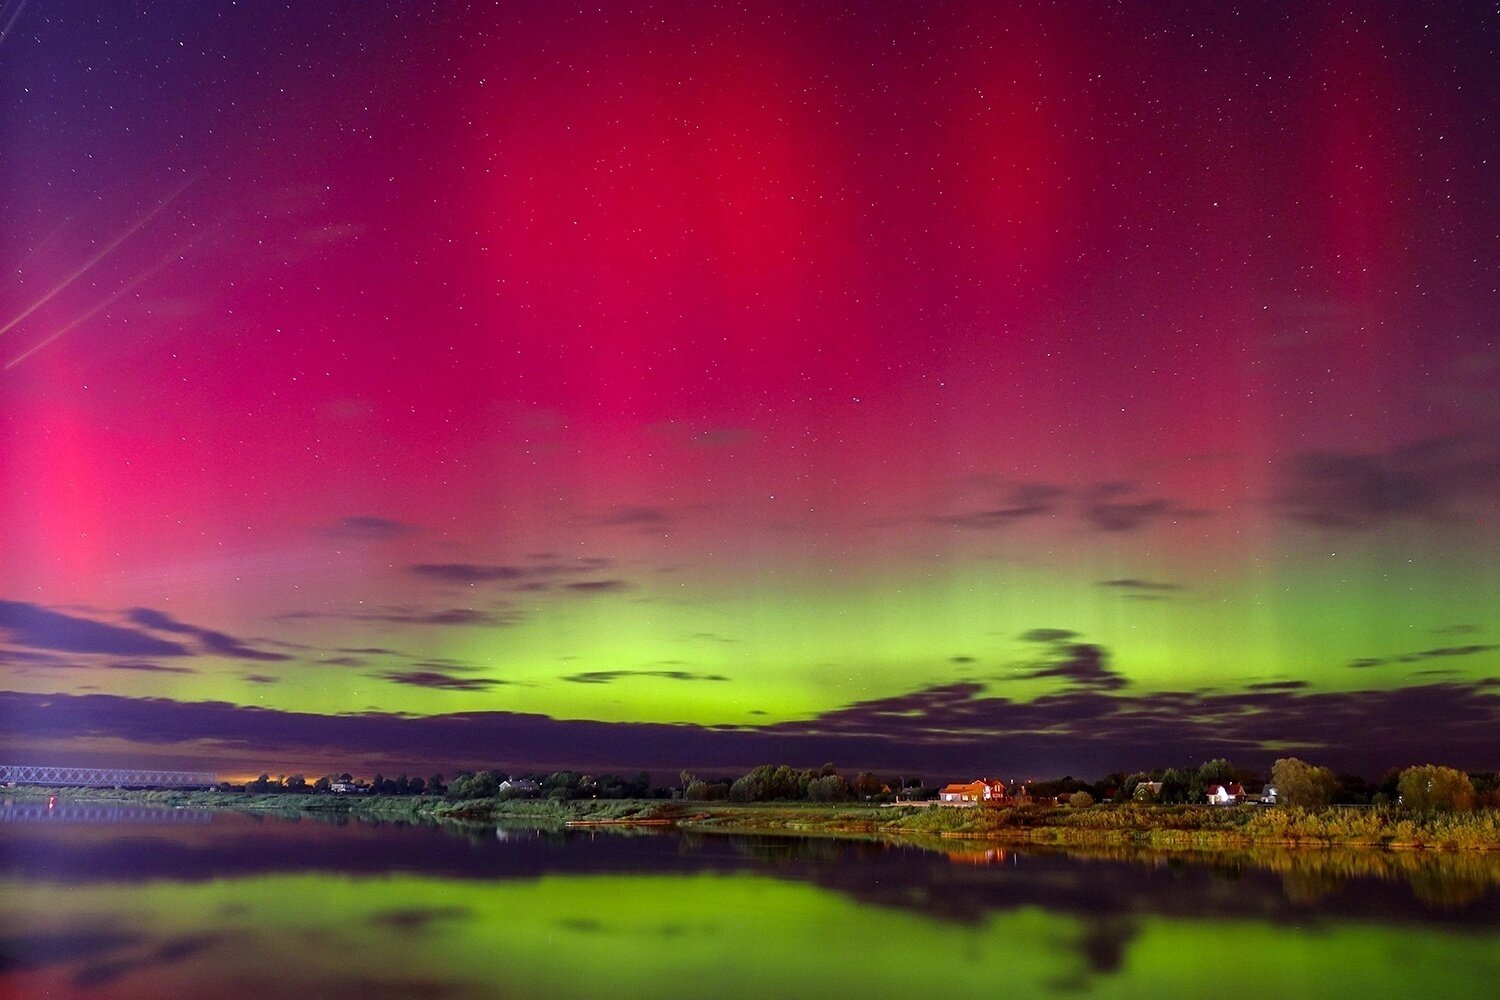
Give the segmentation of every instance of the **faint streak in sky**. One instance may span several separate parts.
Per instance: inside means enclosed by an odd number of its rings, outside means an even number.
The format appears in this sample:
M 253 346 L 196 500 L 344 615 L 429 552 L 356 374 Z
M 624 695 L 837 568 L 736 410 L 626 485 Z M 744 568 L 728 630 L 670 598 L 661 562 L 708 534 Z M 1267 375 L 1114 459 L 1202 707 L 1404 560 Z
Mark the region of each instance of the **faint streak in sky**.
M 13 26 L 26 6 L 28 0 L 20 0 L 14 11 L 3 28 L 0 28 L 0 44 L 2 44 Z M 0 16 L 4 16 L 4 9 L 6 5 L 0 5 Z
M 81 276 L 101 261 L 138 232 L 186 190 L 197 178 L 190 177 L 175 189 L 147 213 L 71 274 L 20 314 L 0 328 L 0 335 L 5 334 L 63 291 Z
M 137 275 L 87 312 L 62 327 L 6 364 L 4 370 L 9 371 L 34 354 L 100 313 L 177 259 L 196 242 L 195 238 L 174 249 Z

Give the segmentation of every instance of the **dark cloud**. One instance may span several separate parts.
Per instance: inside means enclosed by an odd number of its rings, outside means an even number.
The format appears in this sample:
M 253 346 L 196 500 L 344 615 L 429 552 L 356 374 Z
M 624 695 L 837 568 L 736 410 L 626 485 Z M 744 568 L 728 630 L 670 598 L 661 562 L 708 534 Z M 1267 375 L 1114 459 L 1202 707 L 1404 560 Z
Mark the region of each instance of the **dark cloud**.
M 611 508 L 599 516 L 594 522 L 602 526 L 622 526 L 635 527 L 647 530 L 658 530 L 666 528 L 676 521 L 676 516 L 663 507 L 623 505 Z
M 1431 629 L 1432 634 L 1443 635 L 1464 635 L 1475 634 L 1482 631 L 1479 626 L 1472 624 L 1457 624 L 1439 628 Z
M 1001 761 L 1018 772 L 1095 774 L 1228 757 L 1243 765 L 1264 768 L 1292 747 L 1303 758 L 1368 775 L 1420 761 L 1437 760 L 1473 770 L 1494 767 L 1494 733 L 1500 730 L 1500 677 L 1472 684 L 1438 683 L 1388 690 L 1341 692 L 1265 690 L 1230 693 L 1160 692 L 1132 695 L 1075 689 L 1022 702 L 988 694 L 980 683 L 951 684 L 845 706 L 808 720 L 737 728 L 560 720 L 522 713 L 476 712 L 417 717 L 371 712 L 324 716 L 218 703 L 190 703 L 99 694 L 39 695 L 0 691 L 0 749 L 13 753 L 63 743 L 110 738 L 140 744 L 153 758 L 172 758 L 184 766 L 255 766 L 296 757 L 414 762 L 440 769 L 481 765 L 677 768 L 687 766 L 731 769 L 777 759 L 812 767 L 832 758 L 846 767 L 914 770 L 937 775 L 969 775 L 982 761 Z
M 150 661 L 136 660 L 112 661 L 107 664 L 108 669 L 153 673 L 186 674 L 195 674 L 200 672 L 184 666 L 162 664 Z
M 971 664 L 977 662 L 976 657 L 965 655 L 956 655 L 949 658 L 949 662 L 957 664 Z
M 79 968 L 72 976 L 73 984 L 87 991 L 110 985 L 141 969 L 154 968 L 184 960 L 223 943 L 226 938 L 221 934 L 205 933 L 186 935 L 166 940 L 142 954 L 94 961 Z
M 1350 662 L 1348 666 L 1359 669 L 1395 664 L 1410 664 L 1438 658 L 1476 655 L 1500 650 L 1500 644 L 1470 644 L 1461 646 L 1441 647 L 1377 658 L 1359 658 Z
M 982 685 L 971 683 L 941 685 L 900 696 L 859 703 L 807 721 L 773 726 L 778 731 L 835 736 L 879 732 L 919 754 L 922 746 L 963 748 L 975 759 L 1012 754 L 1049 761 L 1049 770 L 1065 771 L 1064 761 L 1093 758 L 1099 771 L 1224 755 L 1266 763 L 1295 746 L 1299 755 L 1369 773 L 1423 759 L 1442 759 L 1466 767 L 1492 766 L 1494 728 L 1500 725 L 1500 695 L 1488 693 L 1500 680 L 1491 685 L 1434 684 L 1395 690 L 1312 693 L 1288 686 L 1225 694 L 1172 692 L 1127 696 L 1080 689 L 1024 702 L 986 695 Z M 1346 739 L 1351 731 L 1369 736 L 1356 747 Z
M 433 669 L 443 671 L 459 671 L 464 672 L 480 669 L 473 665 L 453 658 L 443 657 L 435 657 L 415 661 L 410 666 L 421 669 Z
M 688 636 L 689 639 L 694 640 L 709 641 L 727 644 L 734 644 L 741 640 L 720 635 L 715 633 L 703 632 L 697 632 Z
M 631 587 L 626 581 L 615 579 L 608 579 L 604 580 L 596 580 L 576 581 L 565 584 L 565 589 L 578 592 L 595 593 L 614 592 L 627 590 Z
M 376 606 L 368 608 L 343 612 L 296 612 L 280 615 L 281 620 L 292 621 L 326 619 L 374 623 L 463 626 L 498 626 L 515 624 L 520 619 L 511 612 L 488 611 L 472 608 L 445 608 L 433 609 L 408 606 Z
M 1021 634 L 1018 638 L 1023 641 L 1037 643 L 1048 643 L 1065 642 L 1079 637 L 1079 633 L 1070 630 L 1057 628 L 1035 628 Z
M 6 635 L 10 643 L 19 646 L 73 653 L 153 657 L 190 655 L 185 646 L 134 629 L 67 614 L 26 602 L 0 600 L 0 635 Z
M 571 560 L 536 560 L 517 564 L 439 563 L 416 564 L 409 567 L 410 573 L 446 584 L 474 586 L 486 584 L 508 584 L 510 589 L 534 590 L 551 581 L 587 575 L 607 569 L 613 565 L 612 559 L 591 557 Z
M 352 667 L 358 667 L 366 665 L 367 661 L 360 657 L 344 656 L 327 657 L 317 662 L 322 665 Z
M 425 932 L 438 923 L 472 919 L 475 915 L 470 908 L 459 906 L 446 906 L 403 909 L 384 911 L 371 915 L 368 919 L 371 924 L 405 932 Z
M 54 653 L 30 650 L 0 648 L 0 664 L 22 667 L 63 667 L 82 666 L 75 659 L 58 655 Z
M 371 675 L 399 684 L 440 690 L 459 691 L 482 691 L 511 682 L 490 678 L 460 677 L 436 671 L 415 670 L 411 671 L 392 670 Z
M 251 673 L 242 675 L 243 679 L 251 683 L 265 685 L 280 683 L 280 678 L 274 676 L 262 674 Z
M 1113 589 L 1159 595 L 1163 595 L 1186 589 L 1183 585 L 1174 583 L 1154 581 L 1136 578 L 1121 578 L 1104 581 L 1100 581 L 1099 586 Z
M 126 613 L 129 620 L 141 627 L 155 631 L 192 636 L 197 639 L 206 653 L 234 658 L 268 662 L 284 662 L 293 659 L 289 655 L 257 649 L 234 637 L 220 632 L 187 624 L 159 611 L 145 608 L 133 608 Z
M 139 946 L 148 939 L 141 932 L 107 924 L 90 927 L 76 927 L 61 931 L 39 931 L 8 928 L 4 937 L 0 937 L 0 974 L 8 974 L 97 959 Z
M 1500 497 L 1500 437 L 1493 430 L 1429 438 L 1381 452 L 1323 451 L 1295 455 L 1280 468 L 1275 506 L 1284 516 L 1302 523 L 1327 529 L 1368 530 L 1401 520 L 1433 520 L 1480 514 L 1493 518 Z
M 398 520 L 375 516 L 358 515 L 346 517 L 324 528 L 322 533 L 333 539 L 355 541 L 377 541 L 405 537 L 416 533 L 420 530 L 417 526 Z
M 1294 691 L 1306 689 L 1310 686 L 1309 682 L 1300 680 L 1286 680 L 1282 681 L 1272 681 L 1252 683 L 1246 686 L 1249 691 Z
M 1016 679 L 1061 678 L 1079 687 L 1100 691 L 1121 689 L 1129 683 L 1126 678 L 1109 667 L 1107 653 L 1101 646 L 1091 643 L 1078 643 L 1057 644 L 1047 659 L 1018 675 L 1011 675 Z
M 470 584 L 517 581 L 526 577 L 526 572 L 522 567 L 509 565 L 458 563 L 443 563 L 439 564 L 417 564 L 410 567 L 412 573 L 446 583 Z
M 598 684 L 610 683 L 621 680 L 637 678 L 657 678 L 678 681 L 696 681 L 719 682 L 728 681 L 727 677 L 716 674 L 702 674 L 679 670 L 613 670 L 609 671 L 592 671 L 563 676 L 559 679 L 575 683 Z
M 1007 527 L 1020 521 L 1057 512 L 1068 491 L 1062 487 L 1038 483 L 1017 484 L 998 504 L 979 509 L 938 517 L 936 522 L 967 529 L 994 529 Z
M 1137 496 L 1137 487 L 1128 483 L 1102 483 L 1090 489 L 1084 496 L 1083 517 L 1099 530 L 1114 532 L 1129 532 L 1150 526 L 1154 523 L 1207 516 L 1207 511 L 1186 507 L 1169 498 L 1141 498 Z

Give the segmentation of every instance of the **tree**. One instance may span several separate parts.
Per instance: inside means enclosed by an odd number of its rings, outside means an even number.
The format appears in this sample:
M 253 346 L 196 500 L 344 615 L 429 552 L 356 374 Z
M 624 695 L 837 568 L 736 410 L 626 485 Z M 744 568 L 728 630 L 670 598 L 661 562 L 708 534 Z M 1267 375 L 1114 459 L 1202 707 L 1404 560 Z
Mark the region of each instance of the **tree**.
M 300 774 L 295 774 L 286 779 L 284 786 L 287 791 L 301 793 L 307 791 L 307 783 L 304 776 Z
M 446 787 L 447 798 L 463 800 L 494 797 L 498 794 L 499 778 L 494 771 L 482 771 L 477 773 L 460 772 Z
M 683 799 L 688 800 L 699 801 L 720 800 L 728 797 L 730 786 L 722 782 L 711 783 L 695 778 L 684 790 Z
M 427 781 L 425 786 L 428 793 L 434 795 L 443 795 L 446 791 L 446 785 L 444 777 L 441 773 L 434 773 Z
M 1209 785 L 1226 785 L 1236 781 L 1236 771 L 1227 759 L 1219 758 L 1205 762 L 1199 767 L 1197 775 L 1199 783 L 1206 789 Z
M 1086 808 L 1094 805 L 1094 797 L 1087 792 L 1083 791 L 1077 791 L 1070 796 L 1068 800 L 1070 806 L 1074 808 Z
M 315 792 L 326 792 L 330 791 L 333 778 L 327 774 L 315 780 L 313 787 Z
M 735 780 L 729 790 L 729 800 L 739 802 L 749 802 L 766 801 L 771 797 L 767 784 L 763 777 L 754 771 Z M 695 782 L 694 785 L 702 785 L 702 782 Z M 689 795 L 684 795 L 690 798 L 695 796 Z
M 1468 775 L 1451 768 L 1431 764 L 1406 768 L 1400 775 L 1398 786 L 1402 804 L 1408 808 L 1420 810 L 1464 811 L 1472 810 L 1475 802 L 1475 790 Z
M 1296 807 L 1313 809 L 1326 807 L 1332 801 L 1337 789 L 1337 778 L 1328 768 L 1311 765 L 1297 758 L 1282 758 L 1274 763 L 1271 774 L 1271 781 L 1277 788 L 1277 802 Z
M 1197 772 L 1183 769 L 1171 768 L 1164 772 L 1161 781 L 1162 786 L 1156 800 L 1162 803 L 1194 803 L 1202 801 L 1204 794 L 1202 786 L 1198 779 Z
M 1469 776 L 1475 792 L 1475 806 L 1483 808 L 1495 808 L 1500 807 L 1500 775 L 1495 772 L 1471 772 Z
M 843 777 L 835 773 L 814 779 L 809 785 L 808 792 L 809 799 L 822 802 L 843 801 L 849 797 L 849 786 Z

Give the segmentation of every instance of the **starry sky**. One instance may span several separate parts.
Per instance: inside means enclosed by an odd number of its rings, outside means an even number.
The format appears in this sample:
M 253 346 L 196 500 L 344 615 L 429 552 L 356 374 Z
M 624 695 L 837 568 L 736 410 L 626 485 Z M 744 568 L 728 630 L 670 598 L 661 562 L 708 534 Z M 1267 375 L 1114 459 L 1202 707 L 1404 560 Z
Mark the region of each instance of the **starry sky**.
M 1496 768 L 1500 697 L 1500 465 L 1499 12 L 1483 4 L 861 3 L 125 3 L 7 0 L 0 12 L 0 751 L 22 763 L 122 763 L 318 771 L 331 765 L 738 766 L 773 760 L 977 772 L 1099 773 L 1220 755 L 1260 764 L 1290 752 L 1365 771 L 1431 759 Z

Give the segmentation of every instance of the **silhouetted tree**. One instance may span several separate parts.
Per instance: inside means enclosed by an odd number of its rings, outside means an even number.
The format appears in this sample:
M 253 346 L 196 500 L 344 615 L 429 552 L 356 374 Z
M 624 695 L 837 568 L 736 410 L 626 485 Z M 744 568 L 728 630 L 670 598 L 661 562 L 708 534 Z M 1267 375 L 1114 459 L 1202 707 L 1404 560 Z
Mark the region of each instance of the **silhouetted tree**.
M 843 777 L 835 773 L 817 778 L 810 782 L 807 795 L 810 800 L 823 802 L 846 801 L 849 796 L 849 786 Z
M 1398 785 L 1402 805 L 1416 810 L 1469 811 L 1474 807 L 1475 791 L 1469 776 L 1452 768 L 1429 764 L 1407 768 L 1401 774 Z
M 1236 771 L 1227 759 L 1220 758 L 1205 762 L 1198 769 L 1197 776 L 1199 784 L 1206 790 L 1209 785 L 1225 785 L 1236 781 Z
M 1329 769 L 1312 765 L 1297 758 L 1283 758 L 1273 764 L 1271 781 L 1276 786 L 1278 802 L 1301 808 L 1322 808 L 1330 804 L 1337 789 L 1337 779 Z

